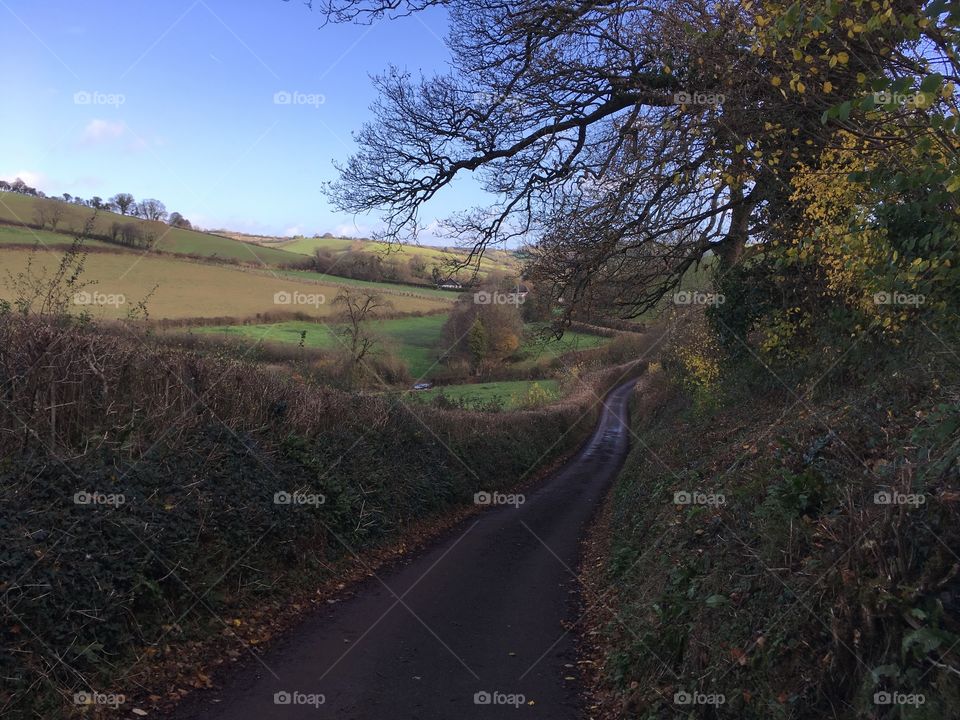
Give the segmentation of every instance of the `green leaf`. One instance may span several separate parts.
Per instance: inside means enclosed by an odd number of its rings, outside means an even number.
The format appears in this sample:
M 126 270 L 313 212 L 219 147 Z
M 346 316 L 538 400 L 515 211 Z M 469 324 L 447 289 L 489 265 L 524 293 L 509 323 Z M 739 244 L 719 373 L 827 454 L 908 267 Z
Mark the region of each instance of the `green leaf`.
M 935 0 L 924 10 L 927 17 L 935 19 L 946 10 L 948 4 L 948 0 Z
M 900 670 L 898 666 L 894 664 L 889 664 L 876 667 L 871 670 L 871 674 L 874 684 L 878 683 L 881 678 L 885 677 L 889 677 L 894 679 L 898 678 L 900 674 Z
M 940 632 L 931 628 L 921 628 L 906 635 L 902 642 L 902 651 L 905 653 L 909 652 L 911 648 L 918 646 L 922 655 L 925 655 L 939 647 L 943 642 L 943 637 Z
M 944 79 L 942 75 L 938 73 L 932 73 L 923 79 L 920 86 L 920 91 L 926 93 L 932 93 L 938 91 L 942 84 Z

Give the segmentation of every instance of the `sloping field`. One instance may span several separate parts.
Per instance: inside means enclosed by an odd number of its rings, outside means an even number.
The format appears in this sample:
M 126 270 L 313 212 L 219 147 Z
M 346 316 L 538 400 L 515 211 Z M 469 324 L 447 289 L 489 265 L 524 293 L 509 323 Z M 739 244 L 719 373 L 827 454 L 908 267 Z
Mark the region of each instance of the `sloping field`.
M 136 223 L 144 233 L 153 233 L 157 239 L 155 249 L 164 252 L 215 257 L 250 263 L 274 265 L 289 263 L 299 259 L 298 255 L 280 249 L 260 246 L 218 235 L 171 227 L 162 222 L 153 222 L 105 211 L 98 211 L 94 234 L 107 233 L 113 223 Z M 38 223 L 37 216 L 38 198 L 7 192 L 0 192 L 0 222 L 9 224 L 34 225 Z M 69 244 L 72 240 L 68 231 L 81 228 L 94 211 L 90 208 L 60 202 L 62 217 L 57 226 L 56 238 L 50 237 L 51 244 Z
M 130 308 L 157 286 L 147 305 L 151 318 L 233 317 L 244 318 L 265 312 L 296 311 L 318 317 L 328 317 L 334 313 L 332 302 L 343 286 L 297 280 L 234 267 L 145 254 L 95 252 L 87 256 L 82 277 L 92 282 L 84 291 L 124 297 L 125 302 L 117 305 L 92 304 L 85 307 L 95 316 L 109 318 L 124 317 Z M 448 307 L 448 303 L 419 297 L 391 296 L 394 312 L 428 312 Z M 26 268 L 31 251 L 18 249 L 0 250 L 3 268 L 15 275 Z M 62 252 L 52 250 L 35 253 L 35 269 L 50 274 L 62 256 Z M 5 273 L 0 276 L 0 298 L 12 300 L 15 294 Z M 280 301 L 291 299 L 289 303 L 273 301 L 278 292 Z
M 339 283 L 345 283 L 353 286 L 365 288 L 388 294 L 409 294 L 442 300 L 451 303 L 457 301 L 458 295 L 457 291 L 442 290 L 431 287 L 372 281 L 347 278 L 340 276 L 300 270 L 277 270 L 277 275 L 299 279 L 315 280 L 320 282 Z
M 442 267 L 453 258 L 466 258 L 464 251 L 421 245 L 392 246 L 383 242 L 367 240 L 353 240 L 342 238 L 297 238 L 271 246 L 293 253 L 311 255 L 319 249 L 328 251 L 335 255 L 354 249 L 372 253 L 382 253 L 397 257 L 404 261 L 415 255 L 422 257 L 428 266 L 436 265 Z M 481 271 L 485 273 L 496 270 L 507 272 L 516 270 L 519 264 L 510 253 L 500 250 L 491 250 L 485 253 L 480 265 Z
M 437 347 L 441 337 L 442 328 L 447 319 L 446 313 L 428 316 L 403 318 L 378 321 L 373 324 L 375 331 L 390 343 L 394 352 L 407 366 L 413 376 L 418 378 L 429 372 L 437 363 L 438 355 Z M 323 348 L 335 348 L 342 342 L 333 335 L 337 327 L 305 321 L 290 321 L 268 324 L 222 326 L 195 328 L 193 332 L 218 334 L 248 339 L 254 342 L 266 341 L 271 342 L 303 343 L 304 347 Z

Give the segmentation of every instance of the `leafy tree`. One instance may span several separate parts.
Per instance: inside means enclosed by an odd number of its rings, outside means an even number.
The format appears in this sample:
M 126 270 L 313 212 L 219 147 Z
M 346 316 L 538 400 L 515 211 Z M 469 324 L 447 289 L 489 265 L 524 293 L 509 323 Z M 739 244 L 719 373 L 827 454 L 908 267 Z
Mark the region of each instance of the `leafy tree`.
M 173 227 L 188 229 L 192 229 L 192 224 L 178 212 L 172 212 L 168 219 L 168 224 Z
M 446 229 L 479 253 L 491 244 L 517 238 L 536 240 L 531 273 L 541 291 L 564 299 L 568 317 L 578 305 L 604 305 L 632 317 L 654 306 L 692 268 L 712 257 L 721 273 L 771 248 L 804 210 L 794 197 L 794 175 L 816 165 L 821 152 L 832 144 L 835 128 L 823 126 L 823 116 L 836 106 L 842 123 L 849 122 L 857 93 L 885 87 L 904 89 L 918 85 L 893 79 L 913 74 L 931 89 L 938 83 L 930 59 L 956 57 L 954 44 L 937 21 L 944 3 L 815 0 L 811 3 L 662 0 L 639 4 L 612 2 L 565 5 L 527 0 L 324 0 L 322 9 L 330 21 L 369 21 L 395 11 L 413 13 L 438 4 L 450 10 L 452 71 L 420 80 L 393 67 L 377 78 L 373 119 L 358 132 L 359 151 L 339 168 L 341 177 L 327 189 L 336 207 L 351 212 L 381 211 L 390 241 L 415 239 L 423 206 L 458 176 L 475 172 L 498 202 L 449 218 Z M 940 68 L 941 79 L 956 77 L 952 69 Z
M 477 316 L 470 327 L 467 337 L 467 344 L 472 362 L 475 370 L 482 367 L 487 356 L 488 344 L 486 331 L 481 318 Z

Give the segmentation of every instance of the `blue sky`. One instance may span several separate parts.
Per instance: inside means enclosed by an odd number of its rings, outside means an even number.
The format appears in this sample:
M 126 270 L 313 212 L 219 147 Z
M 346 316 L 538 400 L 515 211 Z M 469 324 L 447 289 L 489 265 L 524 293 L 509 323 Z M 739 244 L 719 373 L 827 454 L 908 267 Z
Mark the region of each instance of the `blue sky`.
M 376 225 L 376 217 L 354 217 L 334 212 L 321 191 L 321 182 L 335 178 L 332 160 L 346 160 L 354 148 L 351 135 L 368 117 L 374 94 L 369 77 L 393 63 L 414 72 L 444 71 L 449 54 L 442 40 L 446 32 L 446 16 L 439 10 L 367 26 L 339 25 L 320 28 L 322 18 L 298 1 L 166 0 L 159 2 L 0 0 L 0 43 L 6 59 L 0 107 L 0 178 L 21 177 L 48 193 L 108 197 L 120 191 L 158 199 L 201 226 L 273 234 L 332 232 L 366 236 Z M 482 192 L 469 180 L 436 199 L 423 220 L 429 221 L 483 201 Z M 289 105 L 274 103 L 276 93 L 299 93 Z

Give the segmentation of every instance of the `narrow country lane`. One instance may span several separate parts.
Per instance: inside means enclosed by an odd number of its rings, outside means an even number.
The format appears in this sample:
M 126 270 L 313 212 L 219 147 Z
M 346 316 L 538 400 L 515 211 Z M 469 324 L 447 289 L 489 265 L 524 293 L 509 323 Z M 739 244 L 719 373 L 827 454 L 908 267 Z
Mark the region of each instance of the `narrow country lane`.
M 576 621 L 576 577 L 582 534 L 622 463 L 629 446 L 627 404 L 636 380 L 620 385 L 608 395 L 598 427 L 581 452 L 530 493 L 520 507 L 496 506 L 462 523 L 429 548 L 353 588 L 354 595 L 311 616 L 272 647 L 258 663 L 252 662 L 226 678 L 225 686 L 189 697 L 174 715 L 183 720 L 301 720 L 469 720 L 475 718 L 542 718 L 553 720 L 584 718 L 579 702 L 577 677 L 574 634 L 565 631 L 565 625 Z

